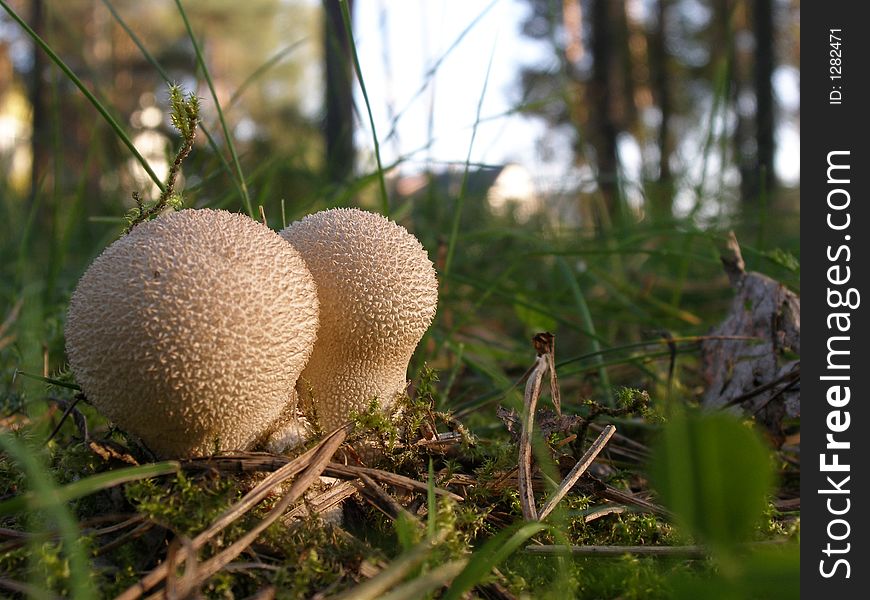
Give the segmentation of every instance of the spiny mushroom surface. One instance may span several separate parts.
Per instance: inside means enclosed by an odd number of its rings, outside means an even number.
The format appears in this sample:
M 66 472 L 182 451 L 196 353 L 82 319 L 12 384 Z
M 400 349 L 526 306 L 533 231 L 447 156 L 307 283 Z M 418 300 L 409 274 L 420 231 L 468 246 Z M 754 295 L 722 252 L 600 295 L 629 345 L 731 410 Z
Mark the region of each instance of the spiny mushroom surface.
M 243 215 L 206 209 L 176 211 L 140 225 L 107 248 L 92 264 L 81 279 L 71 299 L 66 328 L 66 348 L 71 368 L 88 399 L 105 415 L 122 428 L 140 437 L 155 453 L 167 457 L 186 457 L 249 448 L 294 398 L 293 387 L 313 348 L 318 322 L 316 286 L 300 255 L 273 231 Z
M 315 213 L 289 225 L 281 233 L 301 254 L 316 282 L 320 304 L 320 327 L 313 353 L 297 385 L 302 410 L 315 418 L 323 430 L 330 430 L 348 421 L 351 411 L 364 411 L 375 397 L 384 410 L 389 410 L 405 391 L 408 363 L 417 345 L 434 318 L 437 302 L 437 280 L 434 267 L 421 243 L 403 227 L 380 215 L 356 209 L 339 208 Z

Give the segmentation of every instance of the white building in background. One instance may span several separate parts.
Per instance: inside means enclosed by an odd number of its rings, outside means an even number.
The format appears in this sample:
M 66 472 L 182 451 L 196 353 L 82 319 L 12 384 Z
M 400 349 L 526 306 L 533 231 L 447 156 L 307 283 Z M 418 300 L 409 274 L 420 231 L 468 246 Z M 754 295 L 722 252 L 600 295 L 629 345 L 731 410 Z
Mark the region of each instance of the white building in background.
M 513 213 L 518 222 L 522 223 L 526 222 L 536 213 L 542 209 L 542 203 L 536 190 L 532 176 L 526 168 L 517 164 L 508 164 L 501 169 L 492 185 L 487 192 L 486 197 L 489 208 L 494 215 L 503 216 Z
M 574 228 L 581 224 L 580 207 L 580 197 L 591 192 L 582 188 L 578 180 L 561 177 L 558 181 L 537 179 L 525 166 L 514 163 L 504 165 L 478 167 L 469 171 L 466 183 L 466 196 L 484 201 L 489 212 L 498 218 L 511 216 L 519 223 L 527 223 L 532 217 L 539 216 L 552 227 L 563 228 Z M 464 167 L 454 165 L 439 172 L 399 175 L 391 179 L 391 187 L 400 198 L 410 198 L 424 194 L 427 186 L 433 186 L 439 194 L 454 198 L 460 195 L 464 175 Z

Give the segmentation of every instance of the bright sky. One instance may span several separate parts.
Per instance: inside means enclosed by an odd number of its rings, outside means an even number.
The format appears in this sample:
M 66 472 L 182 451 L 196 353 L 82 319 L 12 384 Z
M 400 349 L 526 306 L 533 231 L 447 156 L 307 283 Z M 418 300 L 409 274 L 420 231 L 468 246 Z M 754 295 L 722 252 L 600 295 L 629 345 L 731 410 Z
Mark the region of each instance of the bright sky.
M 528 5 L 516 0 L 452 0 L 448 1 L 358 0 L 355 6 L 355 25 L 360 61 L 374 116 L 384 162 L 389 163 L 399 156 L 411 154 L 412 164 L 423 165 L 429 159 L 438 162 L 464 162 L 468 154 L 479 104 L 481 121 L 477 128 L 471 154 L 471 161 L 494 164 L 518 161 L 530 167 L 536 160 L 534 142 L 543 131 L 542 125 L 533 119 L 503 115 L 520 99 L 518 64 L 531 62 L 544 55 L 543 48 L 520 35 L 519 29 Z M 363 127 L 358 139 L 360 146 L 371 148 L 372 140 L 367 115 L 363 115 Z M 394 137 L 388 138 L 395 114 L 400 114 Z M 364 103 L 360 94 L 357 102 L 364 111 Z M 425 149 L 431 138 L 432 147 Z
M 536 144 L 546 129 L 539 119 L 504 114 L 519 101 L 520 66 L 547 61 L 547 50 L 521 34 L 520 27 L 528 11 L 528 3 L 521 0 L 357 0 L 355 7 L 355 33 L 359 56 L 381 147 L 382 161 L 387 165 L 400 156 L 411 157 L 408 166 L 422 168 L 428 160 L 441 163 L 466 161 L 482 93 L 481 117 L 472 148 L 471 161 L 491 164 L 520 163 L 532 172 L 541 186 L 570 173 L 572 151 L 564 139 L 549 135 L 550 154 L 544 157 Z M 782 125 L 777 132 L 779 144 L 776 165 L 779 176 L 792 186 L 800 182 L 799 123 Z M 799 73 L 791 67 L 778 69 L 773 82 L 781 106 L 799 107 Z M 627 175 L 639 171 L 631 162 L 639 160 L 639 148 L 631 142 L 620 149 Z M 367 114 L 362 115 L 357 139 L 359 148 L 373 148 Z M 394 136 L 389 136 L 396 114 L 400 114 Z M 359 108 L 365 110 L 362 94 L 356 94 Z M 430 139 L 434 141 L 428 151 L 425 147 Z

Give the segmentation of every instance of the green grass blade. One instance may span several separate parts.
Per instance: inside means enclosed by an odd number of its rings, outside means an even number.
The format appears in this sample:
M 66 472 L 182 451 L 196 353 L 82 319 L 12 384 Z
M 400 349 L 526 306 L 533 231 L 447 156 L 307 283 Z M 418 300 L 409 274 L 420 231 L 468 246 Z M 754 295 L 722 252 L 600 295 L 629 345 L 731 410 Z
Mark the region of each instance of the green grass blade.
M 0 502 L 0 515 L 6 515 L 25 510 L 35 510 L 49 508 L 128 482 L 175 473 L 179 471 L 181 465 L 176 461 L 165 461 L 163 462 L 118 469 L 97 474 L 61 487 L 48 490 L 38 489 Z
M 458 236 L 459 226 L 466 193 L 470 167 L 472 151 L 478 128 L 481 118 L 481 112 L 488 85 L 495 53 L 496 43 L 494 42 L 492 49 L 476 111 L 475 123 L 473 127 L 464 169 L 459 195 L 449 238 L 447 254 L 443 271 L 445 276 L 449 275 L 455 250 L 456 242 Z
M 427 498 L 428 515 L 427 516 L 427 524 L 428 534 L 430 538 L 434 538 L 437 532 L 437 508 L 435 490 L 435 477 L 433 460 L 430 458 L 428 467 Z
M 183 21 L 188 35 L 193 45 L 198 63 L 203 73 L 213 99 L 226 143 L 231 155 L 236 172 L 239 188 L 244 206 L 250 217 L 256 219 L 244 176 L 233 141 L 230 135 L 222 109 L 208 68 L 206 64 L 199 45 L 182 4 L 180 0 L 174 0 Z
M 12 381 L 14 382 L 18 375 L 28 378 L 41 381 L 56 386 L 79 391 L 82 390 L 80 386 L 76 384 L 38 375 L 33 374 L 16 369 L 13 373 Z
M 602 365 L 602 360 L 600 355 L 602 348 L 596 332 L 595 326 L 584 295 L 577 281 L 575 274 L 563 257 L 558 257 L 557 261 L 574 298 L 577 308 L 585 329 L 589 334 L 589 339 L 593 352 L 597 354 L 595 359 L 599 367 L 599 379 L 604 392 L 605 403 L 612 403 L 610 392 L 611 387 L 607 371 Z
M 113 17 L 140 51 L 143 56 L 146 60 L 158 73 L 166 83 L 172 83 L 168 74 L 154 57 L 149 52 L 141 41 L 130 28 L 113 6 L 108 0 L 100 0 L 103 4 L 110 12 Z
M 90 575 L 90 567 L 86 551 L 82 544 L 79 527 L 68 507 L 60 500 L 50 475 L 40 463 L 36 454 L 14 437 L 0 430 L 0 448 L 16 462 L 20 465 L 26 475 L 31 491 L 24 496 L 42 499 L 38 506 L 44 509 L 57 526 L 64 549 L 69 561 L 69 572 L 72 597 L 86 599 L 97 597 Z M 24 497 L 20 497 L 0 503 L 0 515 L 6 514 L 2 508 Z M 26 503 L 21 507 L 37 508 Z
M 352 588 L 337 596 L 332 600 L 378 600 L 382 598 L 384 593 L 400 582 L 415 568 L 421 564 L 429 557 L 439 540 L 426 539 L 394 560 L 383 570 L 374 577 Z
M 451 586 L 441 600 L 459 600 L 466 593 L 481 582 L 493 569 L 521 546 L 530 538 L 541 531 L 548 529 L 546 525 L 539 523 L 528 523 L 506 529 L 490 539 L 477 551 L 473 553 L 466 566 L 453 582 Z
M 247 89 L 253 83 L 270 69 L 280 62 L 287 56 L 308 40 L 308 38 L 304 37 L 283 48 L 254 70 L 239 86 L 227 102 L 227 110 L 235 105 L 239 99 Z
M 9 6 L 5 0 L 0 0 L 0 5 L 25 31 L 73 83 L 83 94 L 109 125 L 116 135 L 130 151 L 162 193 L 165 188 L 164 184 L 151 168 L 147 161 L 138 151 L 132 141 L 123 129 L 102 104 L 67 65 L 35 31 Z
M 402 585 L 380 598 L 380 600 L 416 600 L 427 597 L 426 595 L 444 586 L 446 582 L 452 579 L 466 567 L 468 559 L 460 559 L 440 565 Z
M 373 141 L 378 171 L 378 179 L 381 197 L 381 211 L 384 216 L 389 216 L 390 212 L 389 207 L 389 200 L 385 182 L 384 171 L 382 164 L 380 153 L 380 147 L 370 103 L 361 69 L 352 28 L 352 22 L 349 7 L 347 0 L 340 0 L 344 27 L 349 40 L 349 45 L 351 49 L 354 67 L 367 110 L 370 126 L 372 130 Z
M 492 0 L 486 7 L 475 16 L 431 66 L 424 75 L 424 82 L 410 98 L 404 107 L 395 114 L 391 121 L 391 127 L 385 138 L 385 141 L 392 139 L 397 133 L 398 122 L 407 111 L 412 107 L 414 103 L 426 90 L 434 77 L 444 62 L 460 44 L 467 34 L 469 34 L 500 0 Z M 492 119 L 488 117 L 480 120 L 482 122 Z
M 137 47 L 146 60 L 158 73 L 167 85 L 174 85 L 168 74 L 162 66 L 147 49 L 138 37 L 130 28 L 113 6 L 108 0 L 101 0 L 110 12 L 115 20 L 122 28 L 131 40 Z M 200 119 L 199 128 L 203 133 L 214 155 L 219 159 L 221 166 L 232 182 L 240 196 L 243 196 L 243 191 L 235 177 L 231 166 L 223 154 L 219 150 L 214 138 L 205 126 L 206 125 Z

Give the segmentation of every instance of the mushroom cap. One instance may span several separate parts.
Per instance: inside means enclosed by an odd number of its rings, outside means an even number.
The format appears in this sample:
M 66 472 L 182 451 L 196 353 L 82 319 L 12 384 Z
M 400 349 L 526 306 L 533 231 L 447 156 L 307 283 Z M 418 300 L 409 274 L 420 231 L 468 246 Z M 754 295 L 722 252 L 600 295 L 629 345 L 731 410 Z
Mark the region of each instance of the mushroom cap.
M 185 457 L 250 447 L 292 399 L 293 386 L 312 351 L 318 323 L 318 307 L 315 283 L 298 253 L 269 228 L 242 215 L 217 210 L 204 209 L 173 212 L 141 224 L 106 249 L 84 273 L 71 299 L 65 333 L 67 353 L 71 368 L 87 397 L 100 412 L 124 429 L 138 436 L 158 455 L 170 457 Z
M 289 225 L 281 233 L 302 255 L 318 287 L 321 323 L 313 353 L 297 385 L 303 411 L 316 418 L 322 429 L 331 429 L 347 421 L 351 410 L 363 411 L 377 397 L 383 409 L 389 409 L 404 392 L 408 363 L 417 345 L 434 318 L 437 304 L 437 280 L 434 267 L 421 243 L 403 227 L 380 215 L 356 209 L 338 208 L 315 213 Z

